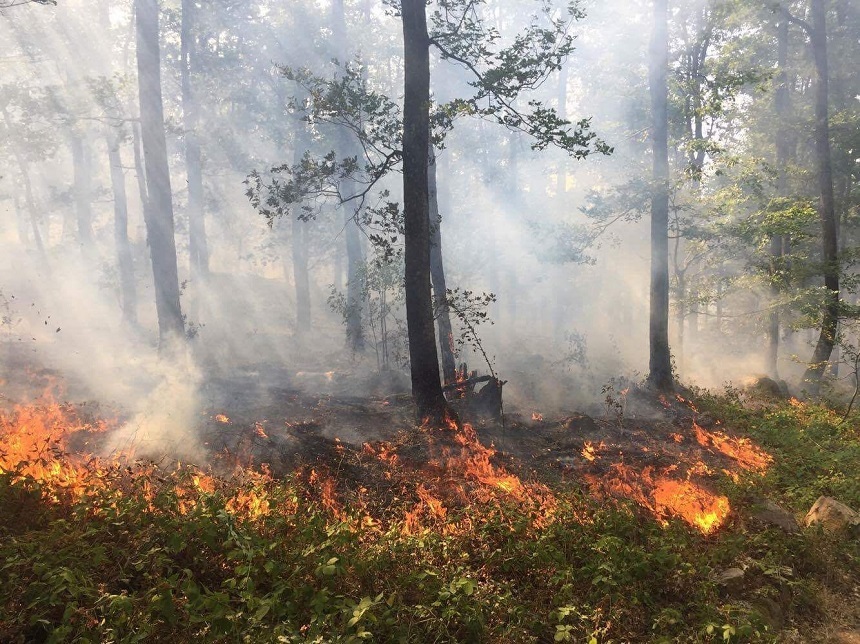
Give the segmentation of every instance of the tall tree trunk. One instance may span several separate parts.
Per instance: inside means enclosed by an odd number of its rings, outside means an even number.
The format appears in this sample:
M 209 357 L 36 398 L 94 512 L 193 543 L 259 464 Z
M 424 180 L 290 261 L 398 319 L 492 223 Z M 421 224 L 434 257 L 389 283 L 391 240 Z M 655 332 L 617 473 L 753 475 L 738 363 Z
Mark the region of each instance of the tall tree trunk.
M 668 68 L 668 0 L 654 0 L 654 24 L 651 43 L 649 76 L 652 116 L 653 179 L 651 213 L 651 270 L 649 342 L 650 346 L 649 381 L 656 389 L 665 391 L 673 389 L 668 331 L 669 306 L 668 233 L 669 195 L 667 78 Z
M 181 13 L 181 80 L 186 169 L 187 173 L 190 270 L 192 281 L 199 294 L 199 283 L 206 280 L 209 270 L 209 253 L 205 227 L 200 141 L 197 134 L 198 120 L 198 106 L 193 92 L 191 77 L 196 57 L 194 27 L 194 0 L 182 0 Z
M 832 175 L 830 142 L 829 137 L 828 68 L 826 13 L 824 0 L 811 0 L 811 10 L 812 28 L 810 37 L 816 69 L 815 124 L 815 141 L 818 179 L 820 195 L 818 210 L 822 228 L 822 252 L 824 283 L 827 293 L 822 312 L 822 326 L 810 365 L 803 377 L 808 382 L 813 394 L 817 393 L 827 362 L 830 358 L 835 344 L 839 313 L 839 275 L 837 233 Z
M 411 367 L 412 391 L 419 415 L 437 425 L 443 421 L 447 407 L 442 391 L 432 309 L 430 270 L 430 236 L 428 190 L 429 109 L 430 99 L 429 41 L 424 0 L 402 0 L 401 7 L 404 47 L 403 170 L 403 187 L 405 230 L 405 286 L 407 321 Z
M 429 219 L 431 230 L 430 263 L 431 280 L 435 305 L 436 321 L 442 368 L 443 378 L 446 385 L 456 381 L 456 364 L 454 352 L 454 340 L 449 308 L 447 301 L 447 287 L 443 262 L 441 230 L 441 219 L 439 211 L 437 186 L 436 159 L 435 151 L 432 144 L 428 148 L 428 195 Z
M 301 221 L 294 215 L 292 219 L 291 242 L 293 270 L 293 277 L 295 286 L 296 304 L 296 327 L 298 334 L 310 331 L 311 324 L 310 283 L 308 265 L 308 255 L 306 222 Z
M 349 204 L 342 206 L 344 221 L 344 233 L 346 245 L 347 269 L 347 340 L 353 352 L 362 352 L 365 347 L 365 341 L 362 320 L 363 294 L 364 286 L 362 276 L 362 270 L 364 263 L 358 226 L 355 220 L 356 215 Z
M 144 208 L 145 220 L 154 279 L 156 307 L 159 327 L 159 345 L 163 348 L 184 337 L 184 321 L 181 313 L 171 185 L 167 155 L 161 86 L 158 7 L 157 0 L 135 0 L 138 81 L 141 122 L 141 134 L 149 208 Z
M 358 214 L 350 203 L 342 205 L 347 266 L 346 332 L 348 343 L 353 352 L 362 352 L 365 347 L 364 331 L 362 322 L 363 294 L 364 286 L 362 278 L 364 259 L 361 246 L 360 233 L 356 219 Z M 348 41 L 343 0 L 334 0 L 332 8 L 333 51 L 341 64 L 346 64 L 350 54 L 347 45 Z M 339 133 L 340 137 L 341 156 L 353 156 L 360 157 L 362 153 L 351 132 L 345 130 Z M 356 193 L 356 184 L 352 181 L 344 181 L 340 191 L 348 197 Z
M 299 220 L 295 212 L 291 214 L 291 234 L 290 245 L 291 249 L 292 273 L 295 293 L 296 313 L 296 334 L 303 334 L 311 329 L 311 311 L 308 243 L 307 234 L 307 223 Z M 306 142 L 305 125 L 302 121 L 296 121 L 295 126 L 293 160 L 294 164 L 300 162 L 308 147 Z
M 782 17 L 777 27 L 777 60 L 778 68 L 777 87 L 775 95 L 775 110 L 777 118 L 776 140 L 777 196 L 784 198 L 788 196 L 787 173 L 786 168 L 790 155 L 788 124 L 790 109 L 790 99 L 788 75 L 788 56 L 789 24 L 786 18 Z M 769 249 L 771 265 L 771 289 L 772 307 L 768 317 L 768 335 L 767 370 L 772 379 L 779 379 L 778 363 L 780 330 L 780 315 L 774 304 L 779 299 L 780 291 L 777 274 L 781 267 L 784 252 L 782 235 L 772 234 Z
M 567 119 L 567 109 L 568 79 L 569 75 L 567 66 L 563 65 L 559 71 L 558 98 L 558 116 L 562 119 Z M 563 159 L 559 163 L 559 168 L 557 178 L 556 194 L 560 199 L 564 197 L 567 191 L 567 180 L 568 156 L 564 155 Z M 511 138 L 512 143 L 515 139 Z
M 39 225 L 39 217 L 32 188 L 27 162 L 21 153 L 17 146 L 13 146 L 13 154 L 18 165 L 24 189 L 25 201 L 29 217 L 29 221 L 33 235 L 35 247 L 44 261 L 48 261 Z M 0 109 L 7 128 L 12 129 L 12 121 L 5 106 Z M 50 231 L 46 229 L 46 235 Z
M 106 135 L 106 139 L 110 169 L 111 183 L 114 201 L 114 238 L 117 257 L 117 263 L 120 280 L 120 301 L 124 322 L 134 325 L 137 323 L 137 297 L 133 263 L 133 257 L 128 235 L 128 214 L 125 178 L 121 160 L 119 137 L 115 131 L 109 131 Z
M 73 186 L 74 204 L 76 219 L 77 240 L 85 255 L 89 255 L 93 249 L 92 212 L 92 201 L 91 172 L 88 156 L 83 139 L 80 135 L 72 133 L 69 140 L 72 153 L 73 165 Z

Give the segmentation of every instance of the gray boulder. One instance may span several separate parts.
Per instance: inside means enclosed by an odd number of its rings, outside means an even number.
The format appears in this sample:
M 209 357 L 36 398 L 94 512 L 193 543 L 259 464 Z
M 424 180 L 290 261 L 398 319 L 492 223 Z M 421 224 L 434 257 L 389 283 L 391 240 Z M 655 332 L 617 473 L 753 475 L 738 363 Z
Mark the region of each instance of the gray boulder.
M 827 532 L 838 532 L 847 530 L 856 535 L 860 533 L 860 514 L 832 497 L 820 496 L 805 517 L 805 526 L 814 526 L 819 525 Z

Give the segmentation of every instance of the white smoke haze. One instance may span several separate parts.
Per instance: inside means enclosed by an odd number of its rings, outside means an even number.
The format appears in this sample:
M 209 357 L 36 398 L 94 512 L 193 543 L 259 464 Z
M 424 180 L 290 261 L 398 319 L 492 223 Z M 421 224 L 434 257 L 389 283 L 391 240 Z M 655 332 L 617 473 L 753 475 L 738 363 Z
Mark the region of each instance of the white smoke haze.
M 296 89 L 273 65 L 306 66 L 332 76 L 329 1 L 292 3 L 250 2 L 243 8 L 219 2 L 199 5 L 199 65 L 193 81 L 200 106 L 205 221 L 212 277 L 204 284 L 190 273 L 188 196 L 179 65 L 180 2 L 161 1 L 161 65 L 183 311 L 193 337 L 177 359 L 158 353 L 152 272 L 135 167 L 131 124 L 138 118 L 134 35 L 130 2 L 61 0 L 57 7 L 23 6 L 0 11 L 0 106 L 7 121 L 0 145 L 0 285 L 3 309 L 4 379 L 15 380 L 20 356 L 63 374 L 70 397 L 120 404 L 129 418 L 107 449 L 195 460 L 202 450 L 193 429 L 212 404 L 205 385 L 215 378 L 284 379 L 283 386 L 320 394 L 384 394 L 385 383 L 400 392 L 408 382 L 392 353 L 392 368 L 402 372 L 389 381 L 378 375 L 378 352 L 372 347 L 356 357 L 347 349 L 344 324 L 328 303 L 331 285 L 345 293 L 343 214 L 323 203 L 317 218 L 294 226 L 286 217 L 270 227 L 248 202 L 243 181 L 249 172 L 293 161 L 296 116 L 287 106 Z M 648 368 L 649 217 L 614 223 L 587 252 L 594 263 L 558 262 L 536 229 L 593 225 L 582 213 L 593 191 L 606 192 L 649 174 L 647 68 L 649 9 L 623 0 L 585 2 L 587 17 L 572 27 L 577 49 L 565 65 L 566 85 L 555 72 L 531 97 L 562 109 L 572 120 L 592 116 L 592 128 L 616 150 L 611 157 L 574 161 L 558 150 L 534 151 L 527 137 L 477 120 L 459 119 L 439 155 L 438 176 L 444 262 L 449 286 L 498 295 L 489 312 L 494 324 L 481 326 L 482 343 L 503 380 L 509 411 L 559 413 L 600 406 L 601 387 L 613 377 L 644 378 Z M 765 372 L 762 317 L 768 294 L 751 290 L 729 296 L 722 305 L 704 305 L 675 360 L 681 381 L 713 388 Z M 400 23 L 372 2 L 346 2 L 348 49 L 366 64 L 369 85 L 399 101 L 402 94 Z M 137 294 L 137 325 L 122 320 L 113 229 L 114 205 L 104 133 L 119 130 Z M 69 141 L 77 135 L 85 142 L 94 246 L 88 254 L 63 222 L 75 220 L 75 172 Z M 298 331 L 293 239 L 300 228 L 308 258 L 311 329 Z M 441 102 L 468 92 L 464 70 L 434 57 L 433 94 Z M 522 25 L 526 2 L 490 1 L 485 12 L 507 38 Z M 803 371 L 789 356 L 810 353 L 806 332 L 788 334 L 779 369 L 788 380 Z M 123 119 L 108 118 L 91 80 L 113 78 Z M 312 150 L 320 155 L 333 148 L 335 137 L 318 125 Z M 459 360 L 486 373 L 480 354 L 465 350 Z M 399 200 L 399 173 L 383 182 Z M 31 218 L 43 237 L 44 255 L 37 250 Z M 390 321 L 392 332 L 404 314 L 397 308 Z M 362 236 L 363 253 L 372 257 L 371 243 Z M 679 331 L 672 312 L 673 345 Z M 737 262 L 725 270 L 743 271 Z

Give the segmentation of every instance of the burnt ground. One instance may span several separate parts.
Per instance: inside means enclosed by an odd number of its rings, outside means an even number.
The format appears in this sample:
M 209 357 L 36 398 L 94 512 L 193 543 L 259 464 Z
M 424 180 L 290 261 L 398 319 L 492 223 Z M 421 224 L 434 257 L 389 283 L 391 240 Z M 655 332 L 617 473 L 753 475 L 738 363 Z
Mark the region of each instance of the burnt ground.
M 206 381 L 203 387 L 205 406 L 198 431 L 210 455 L 210 462 L 221 468 L 267 465 L 276 476 L 304 467 L 320 467 L 337 474 L 339 488 L 379 486 L 383 477 L 368 454 L 382 449 L 400 455 L 400 461 L 418 470 L 439 455 L 439 444 L 446 441 L 444 434 L 431 437 L 416 429 L 413 408 L 404 383 L 392 377 L 382 382 L 377 376 L 370 393 L 352 395 L 348 392 L 369 388 L 346 374 L 259 371 Z M 507 409 L 505 422 L 472 420 L 479 443 L 496 450 L 490 461 L 526 481 L 552 482 L 562 480 L 577 482 L 596 494 L 633 498 L 655 510 L 651 495 L 657 480 L 689 481 L 705 491 L 713 491 L 715 479 L 725 473 L 734 476 L 744 470 L 756 470 L 766 464 L 766 456 L 708 415 L 700 413 L 681 396 L 666 398 L 640 389 L 616 397 L 601 413 L 561 413 L 542 418 L 529 410 Z
M 197 388 L 197 399 L 186 437 L 201 446 L 193 460 L 219 474 L 229 474 L 239 468 L 267 466 L 276 477 L 304 468 L 320 468 L 337 474 L 338 487 L 346 491 L 359 486 L 384 486 L 391 476 L 375 470 L 379 448 L 400 454 L 400 462 L 419 470 L 429 461 L 438 460 L 439 445 L 448 439 L 417 431 L 406 377 L 394 374 L 359 377 L 348 371 L 296 371 L 273 365 L 234 370 L 227 374 L 208 375 Z M 591 415 L 572 412 L 532 416 L 532 409 L 507 408 L 505 421 L 473 421 L 479 444 L 496 449 L 490 462 L 528 481 L 551 482 L 561 480 L 580 482 L 594 493 L 631 497 L 648 506 L 651 489 L 658 478 L 693 482 L 704 490 L 713 489 L 715 477 L 761 466 L 743 440 L 735 437 L 716 420 L 699 413 L 681 396 L 666 399 L 641 389 L 609 397 L 604 409 L 591 410 Z M 39 391 L 49 384 L 64 383 L 62 374 L 35 364 L 19 364 L 14 371 L 26 378 L 7 378 L 2 404 L 23 399 L 23 390 Z M 66 383 L 79 410 L 93 418 L 110 417 L 117 427 L 134 420 L 122 404 L 83 402 L 74 383 Z M 97 454 L 100 435 L 84 431 L 67 442 L 68 448 Z M 150 458 L 161 463 L 169 462 L 171 456 L 149 450 L 130 454 L 135 458 Z

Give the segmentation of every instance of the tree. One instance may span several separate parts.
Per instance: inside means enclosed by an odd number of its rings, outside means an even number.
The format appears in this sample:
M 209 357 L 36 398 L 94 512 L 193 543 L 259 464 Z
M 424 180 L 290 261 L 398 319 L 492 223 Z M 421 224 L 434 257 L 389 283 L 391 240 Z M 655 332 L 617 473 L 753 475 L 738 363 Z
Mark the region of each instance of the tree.
M 673 384 L 668 332 L 669 308 L 668 239 L 669 201 L 668 128 L 668 90 L 667 85 L 668 63 L 668 0 L 654 0 L 654 18 L 650 56 L 649 79 L 652 115 L 652 151 L 651 244 L 651 272 L 649 346 L 649 381 L 657 390 L 666 391 L 673 389 Z
M 815 116 L 814 133 L 816 166 L 819 195 L 818 210 L 822 233 L 822 269 L 825 289 L 820 334 L 809 366 L 804 375 L 804 380 L 809 384 L 812 394 L 817 393 L 824 372 L 835 346 L 839 317 L 839 275 L 838 240 L 833 183 L 830 141 L 829 112 L 829 91 L 826 8 L 823 0 L 810 0 L 811 23 L 790 13 L 785 7 L 781 8 L 785 19 L 800 26 L 807 34 L 814 61 L 815 71 Z
M 420 415 L 438 423 L 442 420 L 447 407 L 442 391 L 432 309 L 430 270 L 430 233 L 428 179 L 428 151 L 430 144 L 430 64 L 429 48 L 430 44 L 424 0 L 403 0 L 401 6 L 404 46 L 403 160 L 403 196 L 405 231 L 405 281 L 412 391 Z
M 333 152 L 318 160 L 306 155 L 300 164 L 272 168 L 268 182 L 257 172 L 250 173 L 248 194 L 256 208 L 269 219 L 289 213 L 288 204 L 298 202 L 309 194 L 332 197 L 360 208 L 375 185 L 403 161 L 406 308 L 414 396 L 420 416 L 436 422 L 445 416 L 447 409 L 441 385 L 433 322 L 430 271 L 430 232 L 427 171 L 431 113 L 429 66 L 431 45 L 443 59 L 462 65 L 469 77 L 472 96 L 454 100 L 433 110 L 434 142 L 439 144 L 457 116 L 476 116 L 531 135 L 534 149 L 556 146 L 581 159 L 596 151 L 607 154 L 612 150 L 591 131 L 588 118 L 572 124 L 539 101 L 530 101 L 526 110 L 514 105 L 518 94 L 540 87 L 550 73 L 557 71 L 573 47 L 567 20 L 552 18 L 550 7 L 544 7 L 548 27 L 536 18 L 506 47 L 495 47 L 501 36 L 479 16 L 480 0 L 443 1 L 431 15 L 433 28 L 430 32 L 425 2 L 406 0 L 391 4 L 399 9 L 404 37 L 404 102 L 402 122 L 397 104 L 379 93 L 367 90 L 359 72 L 347 73 L 329 82 L 305 70 L 285 69 L 286 77 L 302 85 L 313 99 L 310 106 L 314 122 L 337 123 L 349 129 L 358 137 L 365 155 L 364 164 L 354 157 L 338 160 Z M 339 187 L 346 177 L 355 177 L 365 188 L 345 198 Z M 390 202 L 379 210 L 390 223 L 400 214 L 398 205 Z M 568 13 L 574 20 L 584 15 L 572 6 Z
M 148 208 L 145 208 L 145 220 L 154 280 L 156 306 L 159 329 L 159 344 L 163 349 L 184 337 L 184 321 L 181 313 L 171 185 L 168 165 L 161 86 L 158 5 L 157 0 L 135 0 L 136 39 L 139 98 L 144 171 L 146 179 Z
M 185 147 L 185 156 L 188 190 L 189 250 L 192 281 L 204 281 L 209 271 L 209 252 L 206 234 L 203 203 L 203 187 L 200 144 L 197 129 L 199 125 L 197 102 L 192 87 L 192 77 L 196 64 L 195 0 L 182 0 L 180 37 L 181 45 L 181 85 Z M 199 289 L 200 284 L 194 285 Z

